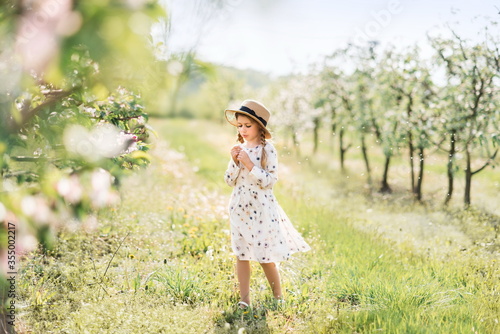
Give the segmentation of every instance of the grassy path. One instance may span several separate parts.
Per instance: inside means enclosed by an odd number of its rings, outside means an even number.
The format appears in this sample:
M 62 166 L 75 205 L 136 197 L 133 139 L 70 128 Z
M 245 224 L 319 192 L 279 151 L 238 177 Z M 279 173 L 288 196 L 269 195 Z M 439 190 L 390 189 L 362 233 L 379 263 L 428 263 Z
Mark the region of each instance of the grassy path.
M 282 206 L 313 247 L 312 251 L 298 256 L 281 266 L 287 304 L 278 310 L 269 298 L 270 293 L 260 269 L 255 265 L 253 279 L 254 309 L 245 314 L 233 307 L 238 300 L 230 250 L 226 205 L 231 189 L 225 185 L 222 175 L 227 163 L 231 137 L 227 127 L 196 121 L 159 120 L 152 122 L 161 138 L 154 152 L 155 160 L 148 170 L 130 178 L 124 186 L 123 204 L 120 209 L 99 216 L 99 229 L 81 233 L 63 232 L 50 255 L 33 257 L 24 262 L 21 279 L 23 315 L 17 332 L 57 333 L 236 333 L 243 328 L 250 333 L 492 333 L 499 330 L 498 263 L 489 258 L 467 257 L 443 258 L 406 249 L 369 230 L 363 233 L 361 224 L 372 224 L 366 213 L 365 200 L 355 194 L 347 195 L 343 191 L 331 192 L 340 182 L 325 174 L 319 181 L 316 169 L 300 168 L 284 153 L 276 195 Z M 376 214 L 383 208 L 374 207 Z

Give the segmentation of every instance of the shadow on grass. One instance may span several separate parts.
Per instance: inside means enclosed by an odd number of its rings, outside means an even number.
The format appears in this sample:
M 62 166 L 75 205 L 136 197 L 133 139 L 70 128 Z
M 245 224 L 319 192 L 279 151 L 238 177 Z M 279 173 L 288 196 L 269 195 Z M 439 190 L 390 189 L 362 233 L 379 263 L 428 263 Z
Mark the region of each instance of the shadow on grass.
M 244 329 L 243 333 L 270 333 L 270 330 L 268 326 L 266 316 L 259 313 L 259 311 L 253 309 L 251 310 L 240 310 L 224 312 L 217 321 L 217 326 L 214 331 L 214 333 L 241 333 L 240 331 L 243 327 Z
M 216 321 L 217 326 L 214 333 L 241 333 L 240 330 L 244 333 L 255 333 L 262 334 L 271 333 L 267 320 L 271 312 L 280 312 L 285 310 L 285 306 L 272 300 L 267 300 L 245 309 L 240 309 L 236 304 L 229 309 L 223 311 Z

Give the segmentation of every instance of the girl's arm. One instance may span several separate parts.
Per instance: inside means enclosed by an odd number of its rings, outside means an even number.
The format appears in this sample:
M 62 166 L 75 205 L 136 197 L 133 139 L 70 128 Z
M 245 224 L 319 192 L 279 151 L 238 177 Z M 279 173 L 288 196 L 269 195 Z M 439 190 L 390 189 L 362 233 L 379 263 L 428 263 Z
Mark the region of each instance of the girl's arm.
M 265 168 L 259 168 L 258 166 L 254 165 L 249 175 L 251 175 L 259 186 L 264 189 L 271 189 L 278 179 L 278 163 L 277 154 L 276 150 L 272 144 L 268 143 L 264 148 L 267 154 L 267 160 Z
M 228 165 L 228 167 L 225 173 L 225 177 L 224 177 L 226 182 L 229 186 L 234 187 L 240 171 L 240 163 L 237 158 L 242 149 L 240 145 L 236 145 L 232 147 L 231 152 L 231 159 Z
M 229 186 L 234 187 L 236 184 L 237 179 L 239 175 L 240 171 L 239 162 L 237 165 L 232 158 L 229 162 L 228 167 L 225 173 L 224 177 L 226 182 Z

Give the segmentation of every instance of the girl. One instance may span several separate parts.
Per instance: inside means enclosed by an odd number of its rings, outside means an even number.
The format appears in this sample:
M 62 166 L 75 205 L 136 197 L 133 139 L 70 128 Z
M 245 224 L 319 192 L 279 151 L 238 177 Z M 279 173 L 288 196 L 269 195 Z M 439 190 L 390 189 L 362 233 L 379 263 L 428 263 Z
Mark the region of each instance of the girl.
M 266 128 L 270 115 L 266 107 L 256 101 L 246 99 L 238 110 L 226 109 L 225 114 L 227 121 L 238 128 L 238 141 L 242 144 L 234 146 L 231 150 L 231 158 L 225 174 L 226 183 L 234 189 L 230 200 L 229 209 L 232 243 L 232 249 L 237 258 L 236 269 L 239 285 L 241 301 L 237 304 L 243 309 L 250 305 L 250 261 L 258 261 L 262 267 L 273 292 L 274 298 L 278 300 L 282 299 L 282 295 L 279 272 L 276 263 L 288 259 L 292 253 L 310 250 L 309 246 L 295 229 L 274 196 L 272 188 L 276 181 L 278 168 L 277 153 L 273 145 L 265 139 L 271 139 L 271 134 Z

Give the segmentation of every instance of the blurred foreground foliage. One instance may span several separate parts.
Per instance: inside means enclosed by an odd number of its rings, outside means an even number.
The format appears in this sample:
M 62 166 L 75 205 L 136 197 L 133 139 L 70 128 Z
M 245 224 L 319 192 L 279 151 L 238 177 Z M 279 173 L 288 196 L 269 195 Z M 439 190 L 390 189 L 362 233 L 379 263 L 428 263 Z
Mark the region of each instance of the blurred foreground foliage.
M 118 190 L 121 179 L 132 171 L 149 164 L 148 139 L 152 129 L 148 126 L 143 91 L 152 95 L 162 82 L 148 79 L 156 73 L 153 47 L 147 38 L 152 24 L 166 13 L 155 1 L 103 1 L 39 0 L 30 2 L 18 1 L 1 2 L 0 41 L 1 58 L 0 109 L 0 221 L 4 222 L 0 232 L 3 274 L 12 269 L 7 261 L 7 255 L 21 254 L 34 248 L 40 242 L 48 249 L 55 232 L 65 226 L 72 228 L 92 228 L 96 221 L 94 215 L 98 210 L 118 204 L 120 200 Z M 15 225 L 15 247 L 7 248 L 7 227 Z

